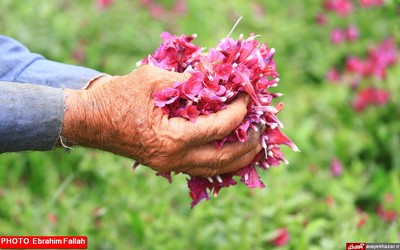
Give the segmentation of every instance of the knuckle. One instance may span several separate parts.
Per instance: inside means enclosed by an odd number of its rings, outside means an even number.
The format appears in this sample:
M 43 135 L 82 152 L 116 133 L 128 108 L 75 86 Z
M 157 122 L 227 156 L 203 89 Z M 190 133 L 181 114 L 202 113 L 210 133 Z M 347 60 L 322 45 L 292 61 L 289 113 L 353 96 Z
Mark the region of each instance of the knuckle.
M 215 138 L 221 139 L 228 135 L 226 129 L 228 125 L 226 122 L 222 121 L 220 123 L 216 124 L 214 123 L 212 127 L 213 128 L 212 132 Z
M 216 159 L 214 163 L 215 167 L 217 168 L 221 168 L 225 166 L 230 163 L 233 159 L 232 154 L 225 152 L 218 152 L 218 155 L 214 158 Z

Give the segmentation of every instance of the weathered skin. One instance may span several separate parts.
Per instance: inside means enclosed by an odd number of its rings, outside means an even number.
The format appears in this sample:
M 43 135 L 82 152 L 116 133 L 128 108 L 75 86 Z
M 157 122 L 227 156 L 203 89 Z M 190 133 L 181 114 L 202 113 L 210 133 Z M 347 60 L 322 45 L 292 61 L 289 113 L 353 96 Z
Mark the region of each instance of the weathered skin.
M 65 90 L 65 104 L 67 109 L 65 113 L 61 136 L 69 143 L 103 150 L 134 159 L 142 164 L 146 165 L 159 172 L 182 172 L 195 176 L 202 176 L 206 177 L 224 173 L 232 172 L 245 166 L 251 162 L 262 147 L 259 141 L 260 133 L 250 130 L 247 141 L 242 143 L 238 141 L 225 143 L 221 149 L 217 149 L 212 142 L 217 139 L 222 139 L 232 132 L 240 123 L 246 114 L 246 107 L 249 100 L 248 96 L 240 96 L 225 109 L 209 116 L 199 116 L 194 124 L 183 118 L 168 118 L 160 109 L 154 105 L 153 92 L 173 85 L 174 82 L 181 82 L 189 78 L 189 75 L 166 71 L 152 66 L 143 66 L 129 74 L 124 76 L 102 77 L 92 82 L 89 88 L 85 90 Z

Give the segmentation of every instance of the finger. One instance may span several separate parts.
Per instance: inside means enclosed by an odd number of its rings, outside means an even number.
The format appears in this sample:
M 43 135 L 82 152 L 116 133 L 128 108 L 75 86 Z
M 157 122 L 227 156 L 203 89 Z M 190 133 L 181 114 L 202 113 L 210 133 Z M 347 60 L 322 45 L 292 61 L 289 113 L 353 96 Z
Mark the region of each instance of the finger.
M 258 148 L 250 150 L 250 151 L 239 158 L 225 164 L 218 168 L 210 166 L 198 167 L 189 169 L 183 172 L 190 174 L 192 176 L 212 177 L 221 174 L 234 172 L 246 166 L 252 162 L 255 157 L 262 149 Z
M 247 106 L 250 96 L 243 94 L 241 94 L 227 106 L 227 108 L 207 116 L 203 115 L 198 117 L 194 123 L 185 119 L 179 118 L 173 118 L 169 119 L 170 127 L 175 130 L 178 135 L 186 140 L 189 144 L 194 146 L 203 145 L 223 138 L 227 136 L 238 127 L 243 120 L 247 113 Z
M 163 89 L 167 87 L 173 87 L 174 83 L 178 82 L 182 82 L 187 80 L 191 77 L 190 73 L 182 73 L 174 72 L 162 69 L 155 66 L 147 65 L 143 65 L 135 71 L 133 73 L 138 75 L 141 79 L 147 79 L 153 81 L 157 81 L 157 84 L 154 85 L 154 91 L 157 91 Z M 146 84 L 150 84 L 148 83 L 143 83 Z
M 232 172 L 247 165 L 253 160 L 257 153 L 262 150 L 262 146 L 260 142 L 260 134 L 262 130 L 257 132 L 252 129 L 248 134 L 248 139 L 244 142 L 238 142 L 240 141 L 225 143 L 221 149 L 217 149 L 214 144 L 208 144 L 197 147 L 185 154 L 183 161 L 187 163 L 187 168 L 183 171 L 190 173 L 194 173 L 197 175 L 203 175 L 212 176 L 223 173 Z

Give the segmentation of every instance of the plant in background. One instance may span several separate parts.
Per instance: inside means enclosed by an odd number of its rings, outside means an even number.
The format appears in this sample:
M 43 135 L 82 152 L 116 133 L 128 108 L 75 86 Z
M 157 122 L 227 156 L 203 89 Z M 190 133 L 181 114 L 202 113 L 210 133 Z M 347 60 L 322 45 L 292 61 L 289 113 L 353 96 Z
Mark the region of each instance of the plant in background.
M 204 53 L 203 49 L 193 44 L 192 41 L 197 35 L 187 35 L 175 36 L 163 31 L 161 35 L 163 42 L 155 52 L 142 60 L 139 64 L 150 64 L 171 71 L 188 72 L 192 75 L 187 81 L 175 83 L 173 87 L 166 88 L 154 94 L 155 105 L 163 110 L 168 117 L 182 117 L 194 122 L 199 115 L 209 115 L 225 108 L 239 93 L 244 92 L 251 96 L 246 117 L 238 127 L 227 137 L 214 142 L 217 148 L 221 148 L 225 142 L 238 141 L 245 142 L 247 138 L 247 130 L 252 129 L 258 131 L 257 125 L 267 126 L 260 139 L 264 150 L 259 153 L 251 164 L 233 173 L 228 173 L 208 178 L 191 176 L 188 183 L 192 200 L 192 207 L 202 200 L 210 198 L 208 190 L 216 197 L 220 189 L 236 184 L 233 176 L 239 176 L 241 181 L 251 188 L 260 187 L 265 187 L 258 174 L 257 169 L 265 170 L 272 166 L 278 166 L 281 162 L 288 163 L 280 149 L 281 144 L 286 145 L 298 152 L 297 146 L 286 136 L 280 130 L 283 126 L 276 116 L 283 106 L 283 102 L 273 106 L 271 102 L 275 98 L 280 97 L 281 93 L 272 93 L 268 89 L 277 86 L 279 79 L 273 58 L 275 50 L 270 48 L 265 44 L 260 45 L 253 33 L 245 40 L 242 34 L 237 41 L 229 37 L 222 40 L 217 46 Z M 170 173 L 162 173 L 161 175 L 171 180 Z

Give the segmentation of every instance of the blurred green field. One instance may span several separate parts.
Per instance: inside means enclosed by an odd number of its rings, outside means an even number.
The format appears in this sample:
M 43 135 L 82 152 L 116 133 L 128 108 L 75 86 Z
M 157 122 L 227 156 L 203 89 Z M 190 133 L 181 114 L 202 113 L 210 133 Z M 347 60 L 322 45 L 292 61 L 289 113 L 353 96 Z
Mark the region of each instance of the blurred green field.
M 85 66 L 114 75 L 127 74 L 136 67 L 136 62 L 154 51 L 161 42 L 159 36 L 163 30 L 179 35 L 196 33 L 198 37 L 193 43 L 208 48 L 213 47 L 227 35 L 238 18 L 244 17 L 231 35 L 235 38 L 252 33 L 262 35 L 257 39 L 276 49 L 275 59 L 280 75 L 280 85 L 275 91 L 285 93 L 280 99 L 286 106 L 278 116 L 285 126 L 284 132 L 297 144 L 302 153 L 291 152 L 289 148 L 282 148 L 290 164 L 272 168 L 261 174 L 267 189 L 249 189 L 241 184 L 221 191 L 219 197 L 199 204 L 191 210 L 185 175 L 175 176 L 172 185 L 149 169 L 141 167 L 131 174 L 132 160 L 99 151 L 77 148 L 66 154 L 62 149 L 47 152 L 8 153 L 0 155 L 0 235 L 87 235 L 90 249 L 274 249 L 272 242 L 280 228 L 287 228 L 290 240 L 278 249 L 345 249 L 345 242 L 400 242 L 400 76 L 399 63 L 388 69 L 386 80 L 372 79 L 360 83 L 385 88 L 391 94 L 389 102 L 382 106 L 373 106 L 360 113 L 353 111 L 350 104 L 355 92 L 346 83 L 332 84 L 326 80 L 326 73 L 334 65 L 342 66 L 347 55 L 364 56 L 368 48 L 390 36 L 400 45 L 399 1 L 387 0 L 383 7 L 359 8 L 359 1 L 353 1 L 358 8 L 346 18 L 327 12 L 328 23 L 322 27 L 315 22 L 315 15 L 323 11 L 321 0 L 309 2 L 292 0 L 270 1 L 265 0 L 251 1 L 186 1 L 186 10 L 174 9 L 175 0 L 157 1 L 159 8 L 152 9 L 140 1 L 116 0 L 103 9 L 93 0 L 70 1 L 66 0 L 40 1 L 1 0 L 0 5 L 0 33 L 19 40 L 32 50 L 52 60 Z M 343 27 L 348 24 L 356 24 L 361 36 L 355 42 L 332 45 L 329 38 L 332 27 Z M 330 168 L 332 159 L 339 159 L 343 164 L 343 172 L 338 176 L 333 176 Z M 377 206 L 398 216 L 391 219 L 384 219 L 377 211 Z

